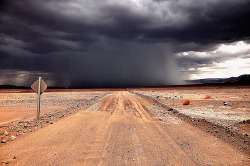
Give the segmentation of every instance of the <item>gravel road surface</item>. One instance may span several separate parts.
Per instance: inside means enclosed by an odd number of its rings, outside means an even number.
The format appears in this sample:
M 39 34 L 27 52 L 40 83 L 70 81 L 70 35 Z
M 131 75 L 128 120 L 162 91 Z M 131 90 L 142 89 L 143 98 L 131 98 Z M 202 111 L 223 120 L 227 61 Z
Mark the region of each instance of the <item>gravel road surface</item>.
M 87 107 L 69 116 L 65 117 L 34 132 L 27 133 L 18 137 L 19 138 L 0 145 L 0 160 L 3 165 L 249 165 L 249 155 L 240 151 L 229 144 L 201 129 L 171 115 L 166 115 L 168 120 L 162 121 L 152 116 L 147 110 L 144 105 L 149 104 L 147 100 L 127 91 L 116 91 L 109 94 Z

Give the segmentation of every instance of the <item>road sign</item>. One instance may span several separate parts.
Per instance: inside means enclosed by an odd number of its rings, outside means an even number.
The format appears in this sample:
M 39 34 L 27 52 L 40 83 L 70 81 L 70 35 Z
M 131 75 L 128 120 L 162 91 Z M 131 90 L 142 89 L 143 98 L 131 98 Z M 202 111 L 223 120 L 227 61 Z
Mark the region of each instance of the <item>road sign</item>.
M 39 120 L 40 112 L 40 95 L 47 89 L 47 85 L 46 84 L 42 79 L 40 76 L 39 78 L 36 82 L 31 85 L 31 87 L 36 93 L 37 91 L 38 96 L 37 107 L 37 120 Z
M 38 93 L 39 81 L 40 80 L 38 80 L 34 82 L 31 86 L 32 89 L 37 93 Z M 41 90 L 40 88 L 40 94 L 42 94 L 47 88 L 47 86 L 45 82 L 41 79 L 41 88 L 40 86 Z

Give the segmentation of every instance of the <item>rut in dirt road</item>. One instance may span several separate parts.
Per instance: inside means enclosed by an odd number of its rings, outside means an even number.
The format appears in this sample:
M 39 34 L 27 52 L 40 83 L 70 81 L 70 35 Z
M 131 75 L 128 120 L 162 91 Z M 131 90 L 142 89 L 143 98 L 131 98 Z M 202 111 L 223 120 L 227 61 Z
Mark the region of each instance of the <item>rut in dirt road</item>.
M 46 127 L 35 132 L 24 135 L 19 138 L 0 147 L 1 161 L 16 165 L 113 165 L 222 165 L 249 165 L 249 156 L 235 149 L 228 144 L 185 122 L 174 118 L 172 120 L 160 121 L 152 117 L 148 111 L 144 109 L 144 105 L 148 105 L 153 104 L 146 100 L 126 91 L 121 91 L 109 94 L 104 98 L 96 103 L 94 107 L 100 107 L 94 111 L 91 109 L 87 109 L 58 121 L 53 124 Z

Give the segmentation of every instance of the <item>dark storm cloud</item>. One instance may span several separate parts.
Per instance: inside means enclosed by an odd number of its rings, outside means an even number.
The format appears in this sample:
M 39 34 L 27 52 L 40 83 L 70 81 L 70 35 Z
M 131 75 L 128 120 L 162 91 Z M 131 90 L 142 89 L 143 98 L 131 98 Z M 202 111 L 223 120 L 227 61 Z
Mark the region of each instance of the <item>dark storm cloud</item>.
M 10 6 L 3 15 L 2 20 L 5 24 L 1 29 L 4 33 L 9 34 L 18 39 L 24 40 L 25 42 L 34 41 L 38 43 L 32 47 L 43 45 L 47 43 L 46 48 L 47 46 L 54 47 L 57 51 L 60 47 L 50 38 L 62 40 L 82 42 L 85 44 L 97 41 L 101 35 L 117 39 L 122 39 L 133 40 L 143 42 L 165 42 L 186 43 L 190 42 L 208 45 L 212 43 L 214 44 L 222 42 L 231 42 L 239 40 L 245 40 L 249 39 L 250 33 L 250 24 L 248 20 L 248 15 L 250 15 L 250 2 L 244 0 L 240 1 L 232 0 L 222 0 L 209 2 L 205 1 L 168 1 L 168 4 L 164 4 L 158 7 L 176 14 L 172 16 L 167 16 L 163 19 L 149 12 L 141 13 L 126 6 L 116 5 L 100 5 L 98 13 L 88 16 L 85 14 L 68 15 L 58 9 L 54 10 L 48 7 L 50 5 L 45 3 L 47 1 L 13 1 L 8 5 Z M 69 10 L 75 10 L 66 5 L 60 9 Z M 88 2 L 98 6 L 97 2 Z M 180 17 L 186 18 L 185 22 Z M 64 1 L 60 3 L 66 3 Z M 58 32 L 58 34 L 53 33 Z
M 83 1 L 49 0 L 25 0 L 21 1 L 2 1 L 4 7 L 1 7 L 0 18 L 1 25 L 0 30 L 0 70 L 17 70 L 30 72 L 34 71 L 46 73 L 52 75 L 63 76 L 54 80 L 56 85 L 68 78 L 72 87 L 123 86 L 163 85 L 177 79 L 172 74 L 176 67 L 166 67 L 171 65 L 174 60 L 173 54 L 188 51 L 210 51 L 216 49 L 220 43 L 228 43 L 243 40 L 250 40 L 250 24 L 247 17 L 250 13 L 250 0 L 217 0 L 209 1 L 201 0 L 197 1 L 191 0 L 180 1 L 172 0 L 166 0 L 142 1 L 139 6 L 135 3 L 123 1 L 119 2 L 110 0 L 100 2 L 88 0 Z M 184 68 L 188 68 L 192 65 L 198 67 L 205 64 L 209 65 L 222 57 L 212 58 L 203 58 L 193 56 L 189 57 L 177 57 L 177 62 Z M 226 56 L 222 59 L 231 58 Z
M 250 1 L 220 0 L 222 1 L 186 1 L 189 3 L 185 4 L 183 0 L 182 3 L 175 3 L 171 4 L 172 10 L 187 18 L 188 22 L 178 25 L 167 27 L 162 27 L 155 29 L 148 33 L 148 38 L 152 38 L 157 40 L 162 39 L 168 39 L 182 43 L 187 43 L 191 42 L 209 46 L 215 44 L 227 42 L 232 42 L 240 40 L 249 40 L 250 32 L 248 29 L 250 28 L 250 24 L 247 20 L 250 13 Z M 195 49 L 200 50 L 198 49 L 204 50 L 204 48 L 199 46 Z M 187 50 L 190 48 L 186 48 Z

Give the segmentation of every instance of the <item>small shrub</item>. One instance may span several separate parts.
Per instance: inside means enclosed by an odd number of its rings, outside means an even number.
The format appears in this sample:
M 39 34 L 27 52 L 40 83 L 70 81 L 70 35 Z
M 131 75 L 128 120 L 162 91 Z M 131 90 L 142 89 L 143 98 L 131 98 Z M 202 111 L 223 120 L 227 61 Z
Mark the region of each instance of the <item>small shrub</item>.
M 183 105 L 189 105 L 190 104 L 190 100 L 185 100 L 183 103 Z
M 206 95 L 205 98 L 206 99 L 210 99 L 212 97 L 210 95 Z

